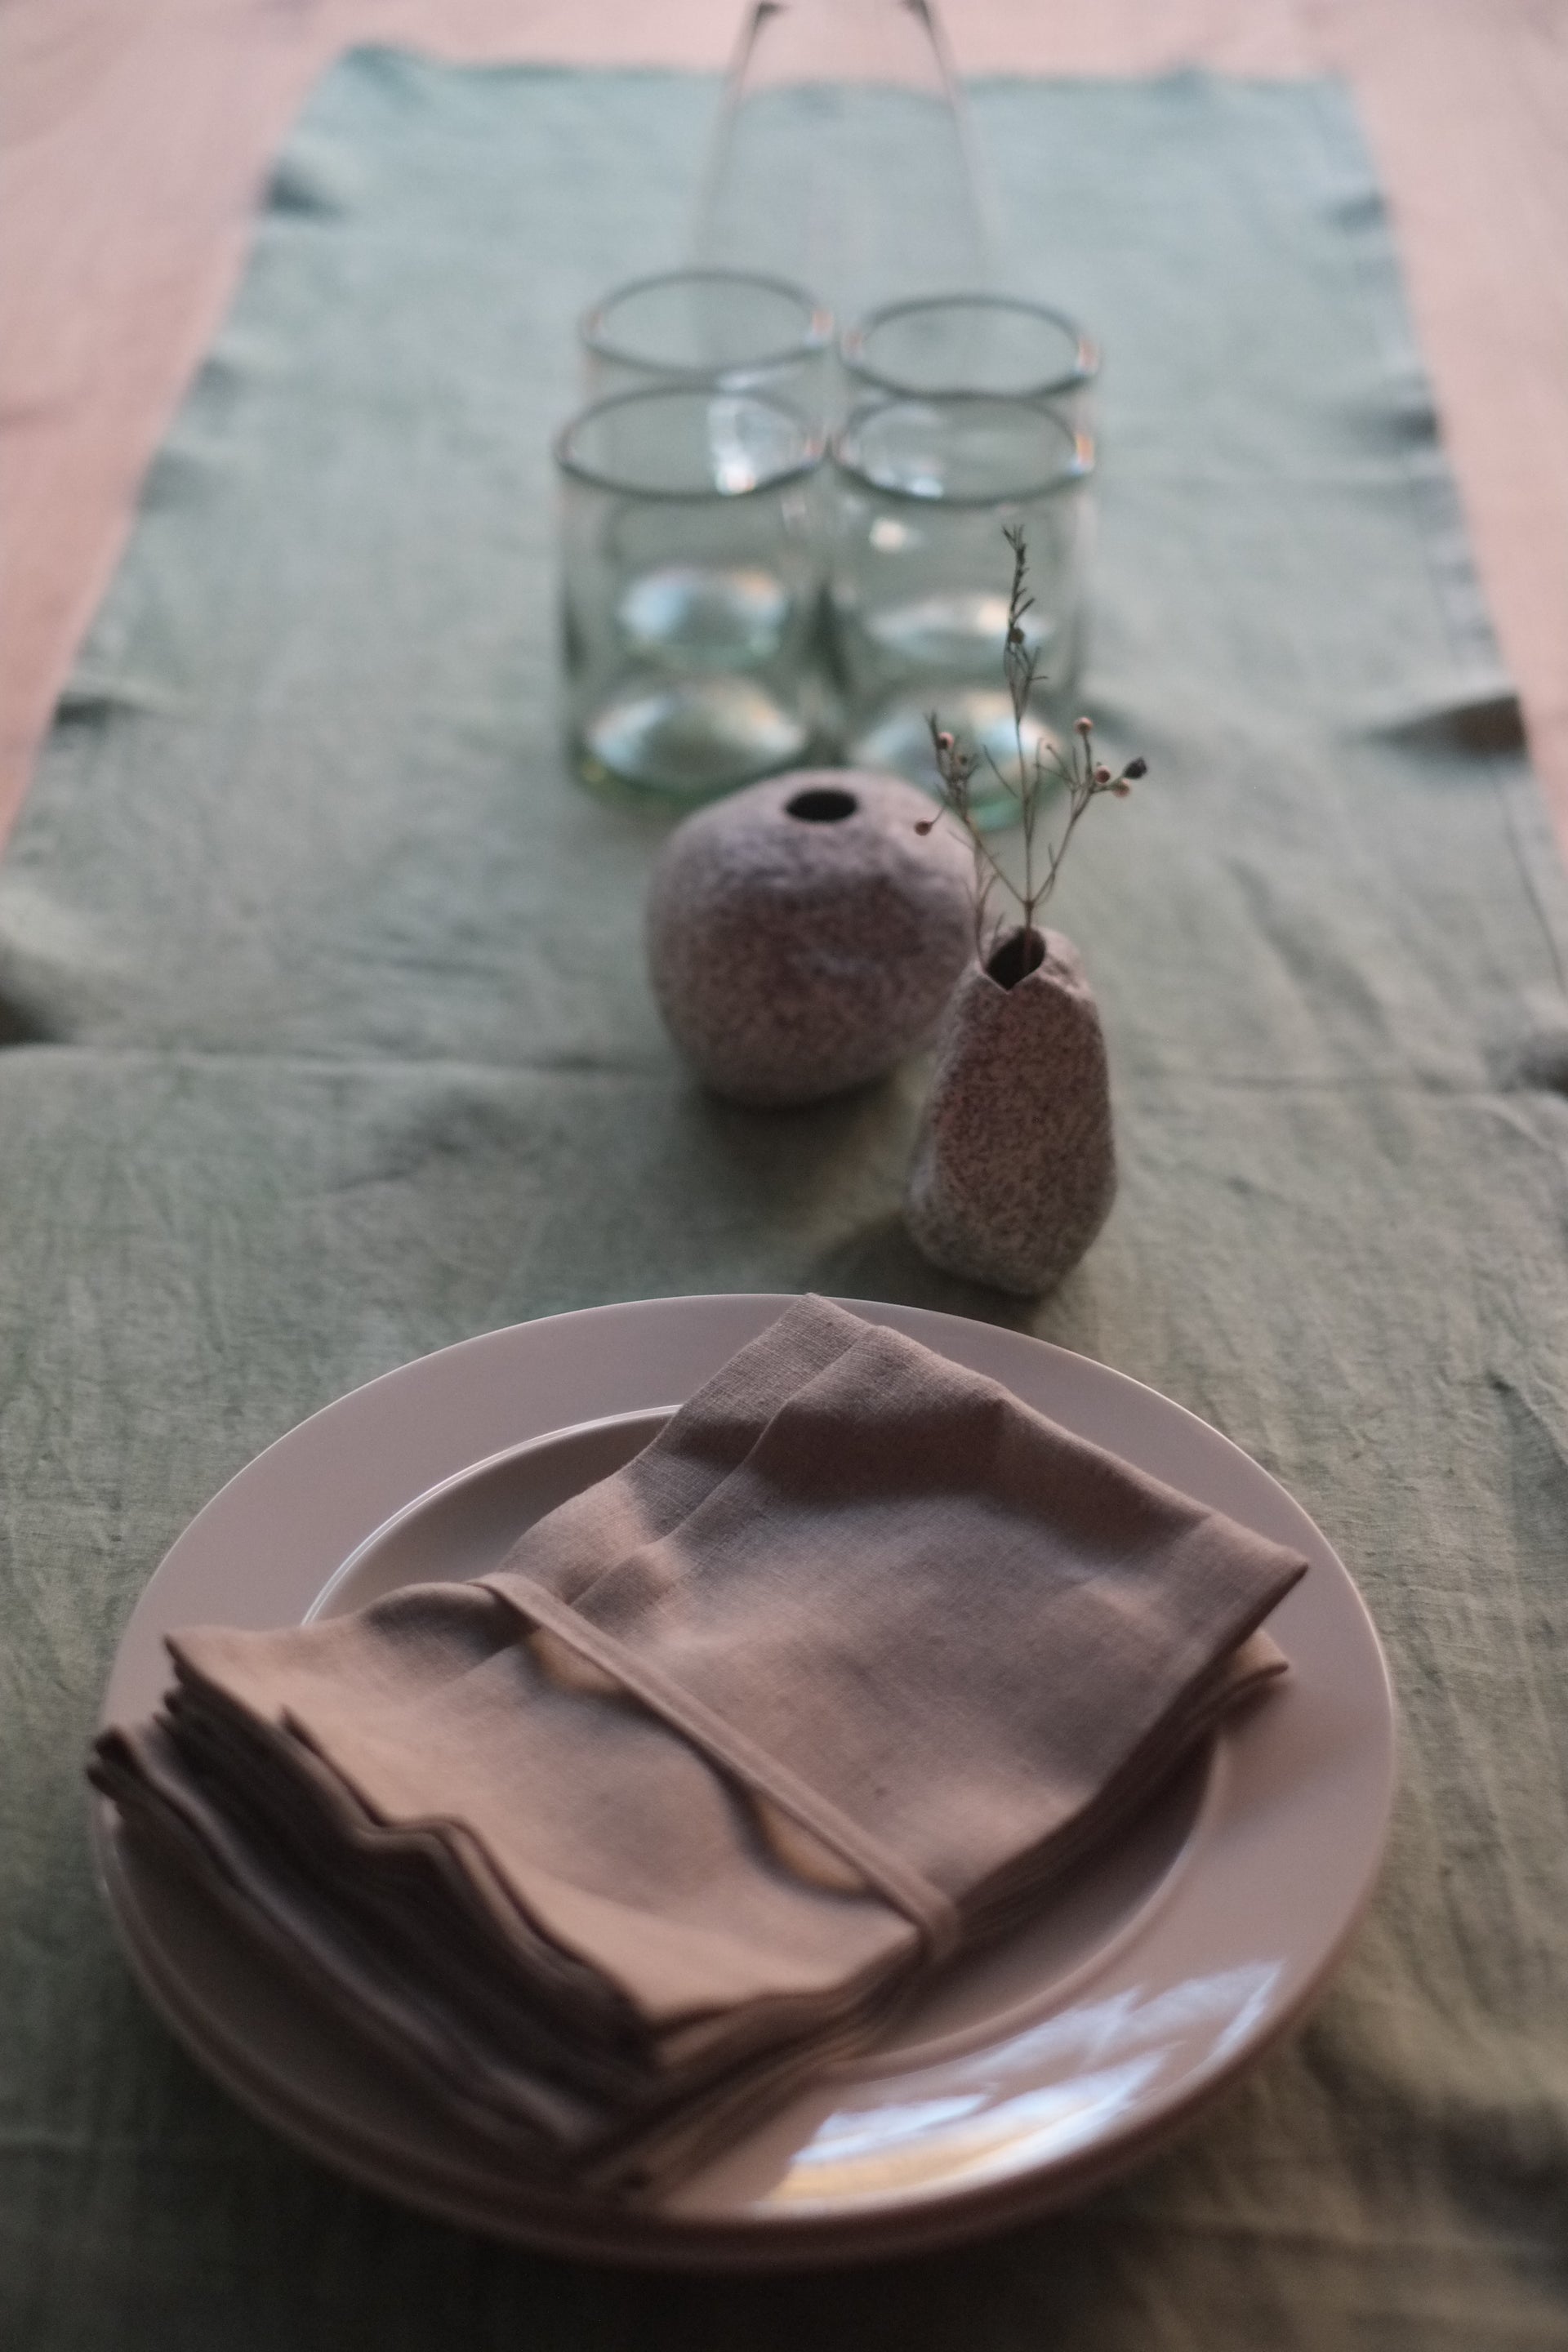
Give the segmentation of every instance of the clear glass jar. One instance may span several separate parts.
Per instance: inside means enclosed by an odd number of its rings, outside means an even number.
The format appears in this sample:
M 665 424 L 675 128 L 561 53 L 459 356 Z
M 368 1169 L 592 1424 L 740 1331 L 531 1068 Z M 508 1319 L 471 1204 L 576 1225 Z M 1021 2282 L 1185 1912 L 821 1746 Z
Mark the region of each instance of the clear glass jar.
M 845 330 L 839 351 L 853 394 L 914 397 L 980 393 L 1053 405 L 1076 432 L 1092 433 L 1092 396 L 1100 364 L 1098 348 L 1079 325 L 1058 310 L 1015 297 L 980 291 L 885 305 Z
M 1081 662 L 1092 447 L 1055 412 L 1034 402 L 964 394 L 861 404 L 834 441 L 836 509 L 829 607 L 834 659 L 843 697 L 847 757 L 857 766 L 892 769 L 936 791 L 930 738 L 931 714 L 976 752 L 1005 769 L 1018 758 L 1012 708 L 1002 668 L 1013 557 L 1003 532 L 1021 527 L 1026 539 L 1032 605 L 1023 625 L 1041 676 L 1023 728 L 1026 760 L 1047 735 L 1060 740 L 1073 724 Z M 984 772 L 976 777 L 976 808 L 986 823 L 1008 822 L 1016 805 L 1000 784 L 986 794 Z
M 689 801 L 704 799 L 817 757 L 826 748 L 825 694 L 815 633 L 823 570 L 817 507 L 823 438 L 793 410 L 750 394 L 679 387 L 619 394 L 584 410 L 559 436 L 563 651 L 571 754 L 583 780 Z
M 732 270 L 692 269 L 668 272 L 626 284 L 593 307 L 580 321 L 585 394 L 591 401 L 627 389 L 695 387 L 753 393 L 783 402 L 820 425 L 826 416 L 834 354 L 833 314 L 804 289 L 781 279 Z

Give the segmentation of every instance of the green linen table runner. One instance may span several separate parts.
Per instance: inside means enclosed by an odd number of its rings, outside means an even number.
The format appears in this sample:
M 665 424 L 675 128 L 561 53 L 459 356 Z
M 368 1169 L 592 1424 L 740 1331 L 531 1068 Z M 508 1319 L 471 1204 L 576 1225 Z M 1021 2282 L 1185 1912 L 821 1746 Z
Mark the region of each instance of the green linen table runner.
M 364 51 L 327 77 L 279 164 L 240 298 L 150 476 L 134 538 L 73 678 L 0 879 L 0 2339 L 35 2352 L 661 2347 L 1361 2347 L 1464 2352 L 1568 2342 L 1568 1013 L 1563 893 L 1479 602 L 1375 187 L 1342 94 L 1323 84 L 991 84 L 975 106 L 1017 251 L 1109 348 L 1091 708 L 1110 750 L 1149 756 L 1151 780 L 1084 837 L 1058 911 L 1084 950 L 1110 1034 L 1125 1180 L 1107 1234 L 1058 1296 L 1033 1313 L 925 1270 L 896 1218 L 921 1074 L 801 1115 L 743 1114 L 701 1098 L 675 1065 L 642 981 L 639 896 L 659 820 L 595 802 L 564 780 L 555 738 L 549 430 L 573 402 L 574 311 L 611 282 L 675 257 L 715 92 L 687 77 L 459 69 Z M 1088 2208 L 962 2252 L 862 2274 L 754 2283 L 619 2277 L 479 2243 L 338 2184 L 247 2120 L 172 2045 L 128 1981 L 91 1885 L 79 1766 L 117 1634 L 163 1549 L 208 1494 L 265 1442 L 349 1385 L 468 1332 L 561 1307 L 689 1290 L 811 1287 L 1005 1317 L 1137 1374 L 1218 1423 L 1293 1488 L 1357 1571 L 1389 1647 L 1404 1712 L 1405 1783 L 1385 1882 L 1350 1960 L 1316 2017 L 1176 2149 Z

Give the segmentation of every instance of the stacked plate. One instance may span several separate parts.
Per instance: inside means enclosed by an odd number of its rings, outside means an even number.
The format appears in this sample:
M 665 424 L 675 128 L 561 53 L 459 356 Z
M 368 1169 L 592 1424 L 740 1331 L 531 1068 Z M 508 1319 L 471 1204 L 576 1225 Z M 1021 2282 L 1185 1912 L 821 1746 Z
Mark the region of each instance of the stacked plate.
M 144 1988 L 195 2055 L 252 2111 L 353 2179 L 462 2224 L 562 2252 L 688 2267 L 780 2268 L 924 2250 L 1081 2197 L 1170 2136 L 1290 2024 L 1325 1979 L 1369 1896 L 1385 1834 L 1393 1786 L 1394 1720 L 1386 1668 L 1351 1577 L 1302 1509 L 1256 1463 L 1178 1406 L 1106 1368 L 1015 1333 L 916 1309 L 845 1301 L 1009 1389 L 1061 1424 L 1307 1556 L 1312 1570 L 1269 1621 L 1293 1671 L 1268 1705 L 1245 1713 L 1112 1850 L 1084 1867 L 1031 1927 L 950 1975 L 877 2051 L 826 2076 L 658 2206 L 626 2206 L 520 2177 L 484 2158 L 265 1969 L 184 1883 L 129 1853 L 101 1802 L 94 1827 L 104 1890 Z M 128 1627 L 105 1697 L 105 1720 L 149 1714 L 168 1680 L 163 1634 L 195 1622 L 277 1627 L 352 1609 L 406 1583 L 478 1577 L 493 1570 L 523 1526 L 631 1457 L 673 1409 L 784 1309 L 786 1298 L 757 1295 L 643 1302 L 571 1314 L 492 1333 L 413 1363 L 337 1402 L 262 1454 L 204 1510 L 162 1563 Z

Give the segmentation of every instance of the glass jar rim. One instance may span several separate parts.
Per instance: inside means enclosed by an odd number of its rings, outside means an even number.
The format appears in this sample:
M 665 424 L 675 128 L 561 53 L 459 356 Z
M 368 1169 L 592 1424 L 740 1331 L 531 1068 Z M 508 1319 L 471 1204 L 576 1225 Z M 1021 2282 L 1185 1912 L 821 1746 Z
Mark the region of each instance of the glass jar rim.
M 980 509 L 1005 503 L 1037 499 L 1078 489 L 1091 478 L 1095 467 L 1094 446 L 1087 435 L 1076 431 L 1053 412 L 1034 400 L 1021 396 L 972 392 L 952 392 L 921 395 L 905 394 L 866 401 L 858 405 L 830 441 L 830 453 L 837 470 L 878 495 L 918 507 Z M 1056 433 L 1068 453 L 1063 465 L 1052 471 L 966 493 L 917 488 L 882 478 L 854 455 L 853 443 L 863 430 L 902 411 L 934 411 L 974 417 L 984 409 L 1010 411 Z
M 826 452 L 824 434 L 807 425 L 793 409 L 759 394 L 684 383 L 666 386 L 638 387 L 606 396 L 578 411 L 558 432 L 552 446 L 555 464 L 562 474 L 590 488 L 628 497 L 687 504 L 727 502 L 769 493 L 817 471 Z M 696 402 L 710 406 L 722 401 L 763 413 L 788 425 L 800 449 L 799 458 L 753 481 L 731 488 L 715 481 L 689 487 L 668 487 L 590 462 L 572 446 L 575 438 L 611 411 Z
M 879 368 L 867 351 L 870 341 L 880 330 L 919 314 L 952 310 L 1004 312 L 1044 321 L 1062 331 L 1074 346 L 1074 363 L 1059 375 L 1046 377 L 1018 392 L 984 394 L 986 397 L 1045 399 L 1063 396 L 1096 381 L 1102 361 L 1099 347 L 1073 318 L 1054 307 L 1022 297 L 970 291 L 943 295 L 913 297 L 879 307 L 843 330 L 838 347 L 842 363 L 850 375 L 893 396 L 905 398 L 941 397 L 972 389 L 961 386 L 924 388 Z
M 794 361 L 812 358 L 834 346 L 834 314 L 804 288 L 789 280 L 763 273 L 711 268 L 695 268 L 654 273 L 620 285 L 580 315 L 579 332 L 583 347 L 596 358 L 669 380 L 671 387 L 705 383 L 718 373 L 778 368 Z M 718 369 L 651 358 L 625 342 L 615 340 L 606 324 L 616 308 L 630 299 L 668 287 L 682 285 L 726 285 L 760 289 L 786 299 L 805 319 L 804 329 L 794 341 L 721 363 Z

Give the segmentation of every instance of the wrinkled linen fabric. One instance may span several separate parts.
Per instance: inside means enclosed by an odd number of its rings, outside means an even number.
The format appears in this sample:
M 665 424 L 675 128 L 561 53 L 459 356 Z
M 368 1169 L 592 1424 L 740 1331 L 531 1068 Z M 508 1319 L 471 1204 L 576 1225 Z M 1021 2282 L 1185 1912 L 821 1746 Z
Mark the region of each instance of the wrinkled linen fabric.
M 616 2187 L 661 2188 L 824 2061 L 860 2047 L 937 1967 L 1036 1909 L 1058 1876 L 1160 1788 L 1227 1703 L 1256 1697 L 1286 1661 L 1258 1626 L 1307 1568 L 1303 1559 L 1066 1433 L 987 1380 L 819 1298 L 803 1299 L 706 1384 L 634 1464 L 544 1517 L 479 1582 L 415 1586 L 347 1617 L 276 1632 L 196 1628 L 171 1637 L 177 1685 L 152 1724 L 114 1727 L 99 1741 L 91 1770 L 134 1836 L 182 1862 L 264 1951 L 456 2116 L 534 2167 Z
M 897 1209 L 924 1074 L 787 1118 L 711 1105 L 683 1080 L 641 980 L 640 890 L 661 824 L 567 786 L 555 746 L 550 430 L 574 403 L 573 316 L 607 285 L 678 257 L 716 88 L 679 77 L 458 70 L 380 53 L 350 59 L 321 86 L 280 160 L 237 301 L 168 437 L 0 874 L 0 2337 L 36 2352 L 415 2352 L 814 2346 L 1002 2352 L 1541 2352 L 1568 2330 L 1568 1017 L 1563 891 L 1486 626 L 1373 172 L 1339 89 L 1209 80 L 982 88 L 974 115 L 1026 282 L 1090 321 L 1107 346 L 1092 656 L 1082 691 L 1110 755 L 1146 754 L 1150 780 L 1080 830 L 1051 919 L 1079 944 L 1107 1024 L 1122 1182 L 1109 1226 L 1054 1300 L 1027 1311 L 931 1275 L 903 1240 Z M 1354 1569 L 1388 1648 L 1401 1709 L 1402 1784 L 1389 1857 L 1370 1916 L 1321 2009 L 1173 2150 L 1080 2210 L 942 2257 L 794 2281 L 621 2278 L 477 2242 L 335 2181 L 249 2121 L 174 2047 L 129 1979 L 95 1891 L 79 1771 L 119 1633 L 161 1553 L 221 1482 L 305 1412 L 405 1359 L 499 1323 L 627 1297 L 744 1288 L 892 1298 L 1014 1321 L 1131 1372 L 1215 1423 L 1286 1482 Z

